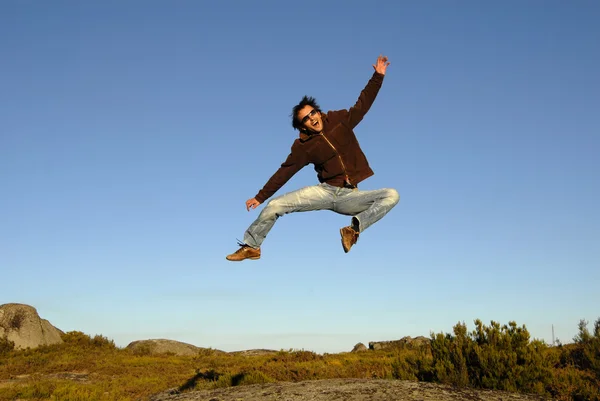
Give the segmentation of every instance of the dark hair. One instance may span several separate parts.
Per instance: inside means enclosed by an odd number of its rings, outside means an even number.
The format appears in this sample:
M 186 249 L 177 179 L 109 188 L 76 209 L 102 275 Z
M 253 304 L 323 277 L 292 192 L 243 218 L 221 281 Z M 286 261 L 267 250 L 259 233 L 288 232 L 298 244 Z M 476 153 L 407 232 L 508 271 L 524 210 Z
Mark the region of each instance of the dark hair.
M 295 106 L 293 107 L 292 114 L 292 124 L 293 128 L 298 130 L 302 127 L 302 123 L 297 117 L 298 112 L 306 106 L 310 106 L 319 112 L 321 112 L 320 107 L 316 101 L 313 97 L 304 96 L 300 102 Z

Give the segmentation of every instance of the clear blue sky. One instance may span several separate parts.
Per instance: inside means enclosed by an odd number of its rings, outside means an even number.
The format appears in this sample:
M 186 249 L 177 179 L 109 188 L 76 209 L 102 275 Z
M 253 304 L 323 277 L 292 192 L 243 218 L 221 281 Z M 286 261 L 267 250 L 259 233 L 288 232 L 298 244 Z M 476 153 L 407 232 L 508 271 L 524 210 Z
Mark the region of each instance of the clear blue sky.
M 27 303 L 61 330 L 103 335 L 123 346 L 137 339 L 166 338 L 229 351 L 260 348 L 338 352 L 351 350 L 355 344 L 449 331 L 462 320 L 473 330 L 473 319 L 526 325 L 533 337 L 551 342 L 553 324 L 557 338 L 570 343 L 582 318 L 593 322 L 600 313 L 600 3 L 596 1 L 363 1 L 290 2 L 284 1 L 8 1 L 0 2 L 0 303 Z M 254 196 L 284 160 L 296 135 L 288 115 L 304 94 L 315 96 L 324 110 L 350 108 L 373 72 L 372 65 L 380 53 L 392 61 L 375 105 L 355 131 L 375 173 L 361 188 L 396 187 L 401 202 L 382 220 L 364 232 L 351 253 L 343 254 L 338 231 L 350 219 L 327 211 L 288 215 L 279 220 L 262 247 L 262 260 L 237 263 L 225 261 L 260 210 L 246 211 L 244 201 Z M 318 182 L 310 165 L 290 180 L 278 194 Z

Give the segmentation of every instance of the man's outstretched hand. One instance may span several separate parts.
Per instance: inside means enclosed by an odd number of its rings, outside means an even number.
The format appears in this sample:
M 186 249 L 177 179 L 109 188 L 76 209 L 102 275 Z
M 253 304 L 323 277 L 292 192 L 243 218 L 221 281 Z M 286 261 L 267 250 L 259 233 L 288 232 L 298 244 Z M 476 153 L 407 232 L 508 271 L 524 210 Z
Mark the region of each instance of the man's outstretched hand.
M 372 65 L 375 70 L 375 71 L 383 75 L 385 75 L 387 67 L 390 65 L 390 61 L 389 63 L 388 60 L 387 56 L 384 56 L 380 55 L 377 60 L 376 64 Z
M 246 207 L 249 212 L 250 209 L 254 209 L 257 207 L 262 203 L 258 201 L 257 202 L 256 198 L 252 198 L 246 201 Z

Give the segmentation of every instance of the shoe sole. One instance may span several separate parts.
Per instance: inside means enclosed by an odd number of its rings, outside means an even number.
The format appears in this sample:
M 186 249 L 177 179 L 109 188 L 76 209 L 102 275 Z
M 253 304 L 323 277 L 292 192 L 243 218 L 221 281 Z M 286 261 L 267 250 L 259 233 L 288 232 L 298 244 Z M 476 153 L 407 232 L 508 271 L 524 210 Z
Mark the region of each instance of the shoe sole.
M 343 233 L 343 229 L 344 228 L 340 229 L 341 241 L 344 252 L 347 253 L 349 252 L 350 248 L 346 249 L 345 245 L 344 244 Z
M 252 260 L 257 260 L 261 258 L 259 257 L 250 257 L 242 259 L 230 259 L 226 257 L 226 260 L 231 261 L 237 262 L 249 259 Z

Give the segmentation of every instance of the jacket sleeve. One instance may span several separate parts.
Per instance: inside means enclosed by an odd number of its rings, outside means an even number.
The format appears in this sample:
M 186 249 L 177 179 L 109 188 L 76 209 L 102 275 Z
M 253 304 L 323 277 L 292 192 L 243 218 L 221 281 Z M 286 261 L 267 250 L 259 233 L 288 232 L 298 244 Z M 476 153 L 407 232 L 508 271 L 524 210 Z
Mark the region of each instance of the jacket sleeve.
M 354 106 L 351 107 L 348 112 L 348 123 L 352 129 L 358 125 L 369 110 L 374 102 L 377 95 L 383 83 L 384 75 L 374 72 L 372 76 L 363 90 Z
M 267 182 L 261 190 L 257 194 L 255 198 L 258 202 L 262 203 L 278 191 L 291 177 L 308 164 L 308 157 L 306 153 L 295 144 L 292 146 L 291 151 L 286 160 L 282 163 L 280 167 Z

